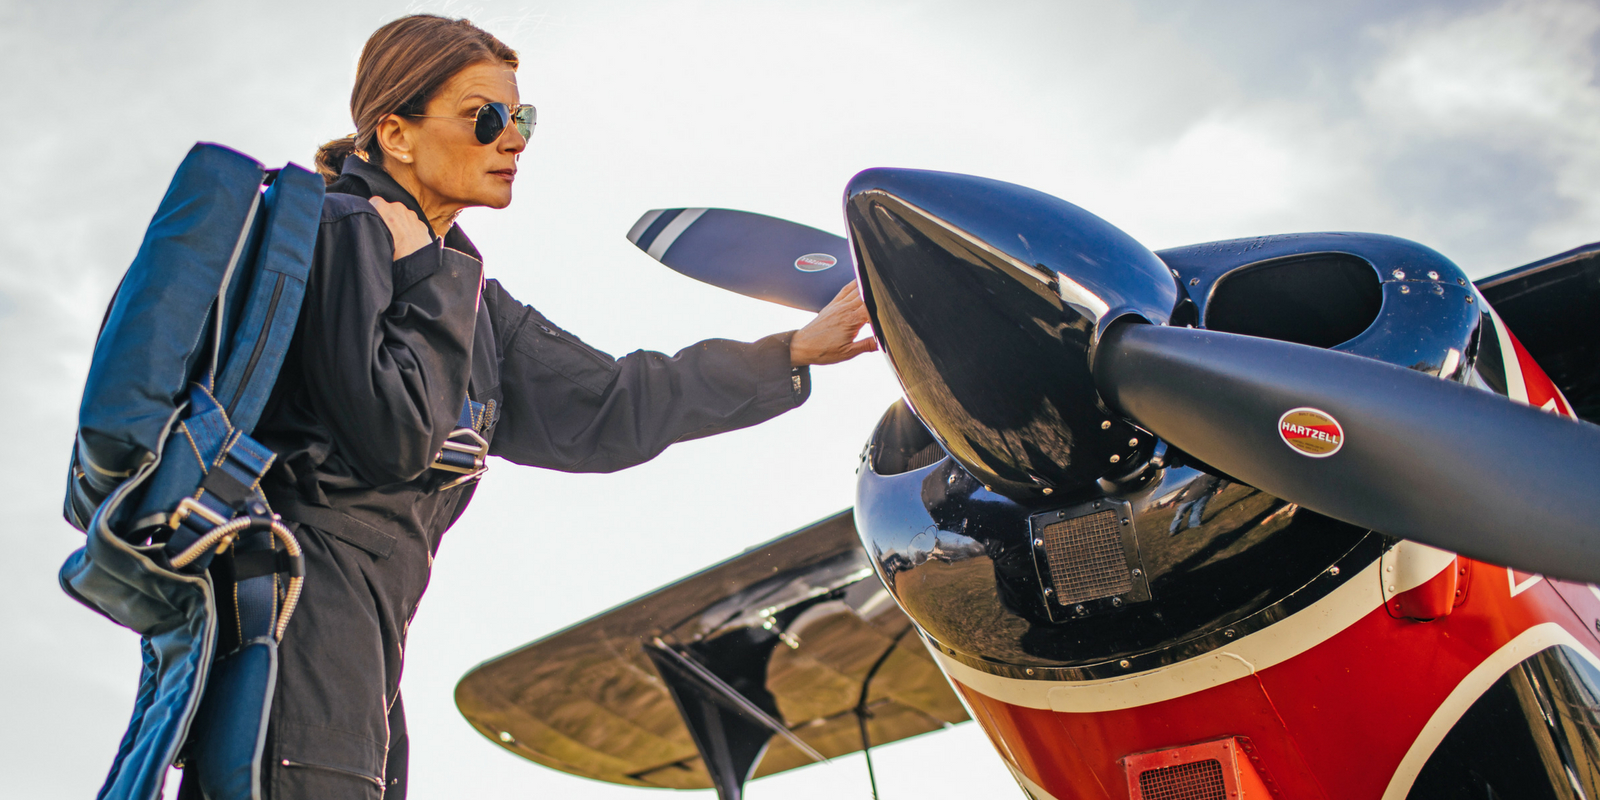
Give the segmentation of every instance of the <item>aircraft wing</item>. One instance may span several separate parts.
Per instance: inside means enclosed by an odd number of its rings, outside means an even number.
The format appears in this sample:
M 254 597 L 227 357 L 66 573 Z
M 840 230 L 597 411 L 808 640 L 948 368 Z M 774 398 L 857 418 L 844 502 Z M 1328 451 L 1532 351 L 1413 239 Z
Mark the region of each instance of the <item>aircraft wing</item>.
M 489 740 L 529 760 L 580 776 L 623 784 L 687 789 L 713 787 L 713 770 L 760 777 L 862 749 L 857 708 L 864 707 L 872 746 L 943 728 L 968 716 L 909 623 L 873 573 L 847 510 L 754 548 L 734 558 L 480 665 L 463 678 L 455 691 L 459 710 Z M 784 727 L 783 733 L 763 726 L 762 714 Z M 702 753 L 713 750 L 710 771 Z
M 1600 242 L 1577 248 L 1476 282 L 1477 287 L 1528 352 L 1560 389 L 1581 419 L 1600 425 L 1600 312 Z

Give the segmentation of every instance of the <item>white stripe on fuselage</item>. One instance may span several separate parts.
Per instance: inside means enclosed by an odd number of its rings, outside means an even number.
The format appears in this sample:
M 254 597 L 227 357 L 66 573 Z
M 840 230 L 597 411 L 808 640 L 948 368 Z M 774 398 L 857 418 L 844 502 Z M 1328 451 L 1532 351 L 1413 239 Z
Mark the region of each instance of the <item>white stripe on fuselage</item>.
M 1508 395 L 1510 399 L 1525 404 L 1529 402 L 1525 381 L 1519 357 L 1508 333 L 1508 329 L 1493 308 L 1479 294 L 1479 300 L 1490 314 L 1501 353 L 1501 358 L 1504 369 Z
M 1016 706 L 1072 713 L 1092 713 L 1131 708 L 1170 700 L 1227 683 L 1288 660 L 1307 651 L 1362 619 L 1385 602 L 1381 584 L 1383 564 L 1393 559 L 1379 559 L 1323 598 L 1285 619 L 1204 655 L 1141 673 L 1092 681 L 1065 681 L 997 676 L 968 666 L 930 646 L 940 666 L 952 680 L 986 696 Z M 1396 586 L 1395 594 L 1420 585 L 1454 563 L 1455 554 L 1405 540 L 1396 546 L 1403 557 L 1419 559 L 1421 566 L 1400 571 L 1410 579 Z
M 1527 380 L 1507 327 L 1492 307 L 1486 301 L 1482 304 L 1489 311 L 1502 353 L 1502 361 L 1505 365 L 1507 390 L 1510 398 L 1519 402 L 1531 405 L 1527 389 Z M 1554 395 L 1541 406 L 1541 410 L 1549 411 L 1570 418 L 1576 418 L 1571 405 L 1558 386 L 1551 380 L 1549 386 Z M 1561 403 L 1555 402 L 1558 396 Z
M 1451 692 L 1425 725 L 1402 760 L 1383 795 L 1381 800 L 1403 800 L 1409 793 L 1418 774 L 1443 739 L 1478 698 L 1499 679 L 1519 663 L 1550 646 L 1565 645 L 1575 650 L 1594 666 L 1600 669 L 1600 659 L 1557 622 L 1545 622 L 1529 628 L 1507 643 L 1472 670 Z

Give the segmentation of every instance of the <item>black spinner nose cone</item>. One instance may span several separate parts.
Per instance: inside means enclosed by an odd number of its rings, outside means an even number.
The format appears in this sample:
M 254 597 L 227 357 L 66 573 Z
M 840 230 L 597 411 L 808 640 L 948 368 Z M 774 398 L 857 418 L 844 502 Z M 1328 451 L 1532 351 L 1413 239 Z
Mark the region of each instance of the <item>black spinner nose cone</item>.
M 919 170 L 873 169 L 857 174 L 846 189 L 845 216 L 875 333 L 900 380 L 911 407 L 958 462 L 997 491 L 1020 500 L 1084 485 L 1141 460 L 1152 438 L 1109 412 L 1096 394 L 1090 371 L 1093 348 L 1106 324 L 1128 315 L 1165 325 L 1181 295 L 1163 262 L 1127 234 L 1075 205 L 1021 186 L 972 176 Z

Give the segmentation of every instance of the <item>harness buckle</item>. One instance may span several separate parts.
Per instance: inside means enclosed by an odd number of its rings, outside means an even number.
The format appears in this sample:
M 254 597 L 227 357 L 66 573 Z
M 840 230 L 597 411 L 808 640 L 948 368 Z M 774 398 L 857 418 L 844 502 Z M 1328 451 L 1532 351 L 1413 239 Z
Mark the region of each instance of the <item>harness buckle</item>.
M 443 444 L 440 452 L 436 456 L 431 468 L 459 474 L 461 475 L 440 487 L 441 491 L 479 479 L 487 471 L 488 441 L 473 428 L 463 427 L 452 431 Z
M 201 504 L 193 497 L 185 497 L 179 503 L 168 519 L 168 527 L 176 531 L 187 517 L 192 513 L 199 516 L 214 527 L 226 524 L 229 520 Z

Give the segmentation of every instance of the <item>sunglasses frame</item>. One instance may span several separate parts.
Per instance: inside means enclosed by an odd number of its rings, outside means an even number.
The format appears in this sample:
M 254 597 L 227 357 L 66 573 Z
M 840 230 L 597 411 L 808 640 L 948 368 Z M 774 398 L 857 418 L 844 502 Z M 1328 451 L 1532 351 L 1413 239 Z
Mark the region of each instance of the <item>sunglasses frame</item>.
M 525 141 L 529 139 L 537 123 L 537 112 L 535 106 L 528 104 L 520 104 L 514 107 L 498 102 L 491 102 L 480 106 L 472 117 L 408 114 L 397 114 L 404 117 L 412 118 L 457 120 L 474 123 L 474 134 L 481 145 L 493 144 L 514 121 L 518 131 Z M 528 116 L 527 120 L 519 119 L 524 115 Z

